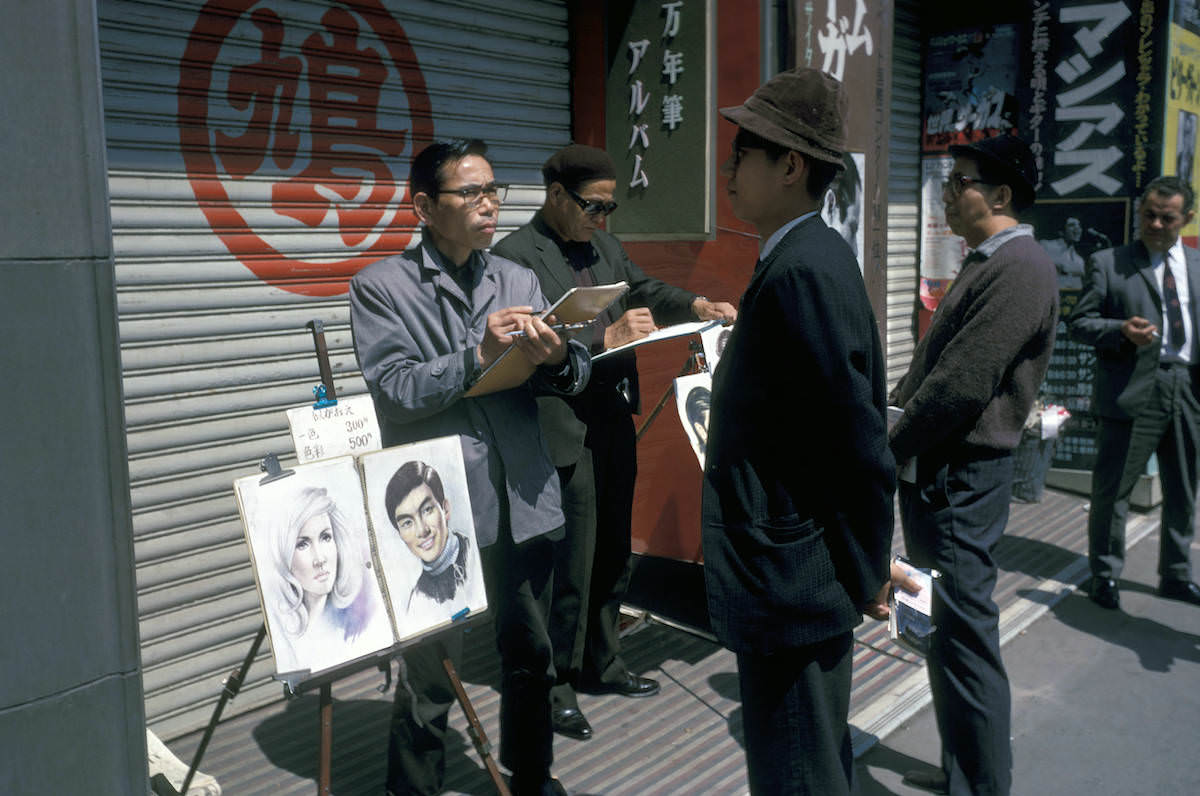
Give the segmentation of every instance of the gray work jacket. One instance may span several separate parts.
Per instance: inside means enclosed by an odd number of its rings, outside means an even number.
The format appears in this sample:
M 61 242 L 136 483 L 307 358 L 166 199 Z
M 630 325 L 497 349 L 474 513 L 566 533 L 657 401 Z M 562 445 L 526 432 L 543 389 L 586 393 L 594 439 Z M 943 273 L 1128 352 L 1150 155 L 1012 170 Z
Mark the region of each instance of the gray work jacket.
M 591 371 L 587 350 L 579 342 L 569 345 L 566 379 L 551 378 L 547 368 L 541 368 L 521 387 L 474 398 L 462 397 L 478 375 L 475 348 L 483 338 L 488 315 L 509 306 L 533 306 L 535 313 L 549 307 L 531 270 L 481 250 L 472 257 L 476 273 L 470 298 L 446 269 L 427 237 L 421 246 L 369 265 L 352 278 L 350 285 L 350 313 L 355 353 L 378 412 L 383 444 L 389 446 L 455 434 L 460 435 L 478 544 L 483 548 L 495 542 L 503 523 L 517 543 L 558 529 L 564 524 L 559 483 L 538 428 L 535 389 L 575 394 L 582 390 Z M 501 494 L 507 498 L 508 515 L 500 516 Z

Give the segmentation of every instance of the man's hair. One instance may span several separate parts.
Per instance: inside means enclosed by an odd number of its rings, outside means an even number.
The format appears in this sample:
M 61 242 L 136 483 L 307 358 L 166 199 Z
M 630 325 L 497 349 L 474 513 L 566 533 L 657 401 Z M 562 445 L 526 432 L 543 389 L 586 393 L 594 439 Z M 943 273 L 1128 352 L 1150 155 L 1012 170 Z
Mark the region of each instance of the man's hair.
M 1018 185 L 1016 180 L 999 165 L 970 151 L 965 151 L 957 156 L 969 160 L 975 164 L 979 172 L 980 177 L 979 181 L 989 186 L 1007 185 L 1010 189 L 1012 196 L 1010 203 L 1014 214 L 1020 213 L 1032 206 L 1035 198 L 1032 194 L 1026 197 L 1023 189 Z
M 436 197 L 440 190 L 440 183 L 443 168 L 472 155 L 482 157 L 491 165 L 491 161 L 486 156 L 487 146 L 480 138 L 466 140 L 438 141 L 427 146 L 414 159 L 410 168 L 409 183 L 411 197 L 423 192 L 432 197 Z
M 1166 175 L 1155 178 L 1149 182 L 1141 198 L 1145 199 L 1151 193 L 1158 193 L 1169 199 L 1178 195 L 1183 197 L 1183 206 L 1182 210 L 1185 215 L 1193 209 L 1195 197 L 1194 192 L 1190 185 L 1185 181 L 1176 176 Z
M 821 199 L 832 183 L 841 167 L 839 165 L 820 160 L 798 150 L 794 150 L 810 165 L 805 187 L 808 193 L 814 199 Z M 770 162 L 776 162 L 788 152 L 792 150 L 788 147 L 769 140 L 744 128 L 739 128 L 734 142 L 747 149 L 762 149 Z
M 388 482 L 385 492 L 385 505 L 389 521 L 396 527 L 395 511 L 399 504 L 413 491 L 423 484 L 428 486 L 435 500 L 442 506 L 445 502 L 443 484 L 436 470 L 430 465 L 414 460 L 406 463 L 400 467 Z

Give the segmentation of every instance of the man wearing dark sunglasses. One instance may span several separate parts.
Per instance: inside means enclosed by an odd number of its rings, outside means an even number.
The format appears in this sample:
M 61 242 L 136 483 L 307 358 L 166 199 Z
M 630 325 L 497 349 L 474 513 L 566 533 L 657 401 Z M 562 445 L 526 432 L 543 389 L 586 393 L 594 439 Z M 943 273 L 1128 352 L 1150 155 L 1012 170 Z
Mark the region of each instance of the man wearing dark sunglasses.
M 596 362 L 585 392 L 575 397 L 539 397 L 539 420 L 562 483 L 567 537 L 556 553 L 553 602 L 549 622 L 558 681 L 551 693 L 555 731 L 581 741 L 592 737 L 592 729 L 579 708 L 575 690 L 639 697 L 658 693 L 659 683 L 631 672 L 620 655 L 618 635 L 619 608 L 629 579 L 631 518 L 636 468 L 636 452 L 632 413 L 639 411 L 638 375 L 634 353 L 630 351 Z M 648 276 L 632 262 L 617 239 L 603 229 L 606 217 L 617 210 L 615 166 L 606 151 L 572 144 L 551 155 L 542 169 L 546 191 L 544 204 L 532 221 L 497 244 L 492 252 L 534 270 L 548 299 L 554 301 L 572 287 L 626 281 L 631 288 L 624 298 L 600 316 L 599 323 L 577 336 L 594 354 L 645 337 L 659 325 L 699 320 L 734 320 L 737 312 L 729 303 L 713 301 Z

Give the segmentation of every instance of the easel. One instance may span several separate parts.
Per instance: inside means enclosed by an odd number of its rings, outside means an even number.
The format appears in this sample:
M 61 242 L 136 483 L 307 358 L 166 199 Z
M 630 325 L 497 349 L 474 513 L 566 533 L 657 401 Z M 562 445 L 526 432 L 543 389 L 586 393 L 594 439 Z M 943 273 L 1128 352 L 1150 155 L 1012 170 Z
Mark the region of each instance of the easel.
M 677 376 L 680 377 L 700 372 L 707 369 L 702 344 L 695 340 L 689 342 L 690 355 Z M 638 442 L 663 409 L 675 390 L 673 380 L 668 386 L 641 426 L 636 431 L 634 440 Z
M 385 681 L 380 691 L 386 692 L 391 684 L 391 661 L 397 651 L 393 649 L 382 655 L 375 655 L 345 664 L 322 674 L 316 678 L 307 678 L 307 670 L 291 673 L 280 678 L 285 682 L 285 695 L 295 695 L 315 687 L 319 688 L 318 796 L 330 796 L 332 759 L 332 682 L 362 670 L 372 663 L 385 673 Z M 437 643 L 444 669 L 468 723 L 468 733 L 500 796 L 512 796 L 491 753 L 491 744 L 442 642 L 425 640 L 421 643 Z M 186 794 L 227 703 L 237 695 L 266 635 L 265 622 L 260 627 L 242 664 L 224 681 L 221 695 L 206 728 L 177 796 Z M 337 405 L 337 401 L 323 328 L 321 320 L 312 320 L 305 325 L 312 333 L 322 383 L 313 388 L 315 398 L 314 409 Z M 293 475 L 294 471 L 282 469 L 276 455 L 269 454 L 260 462 L 260 470 L 266 473 L 261 482 L 265 484 Z

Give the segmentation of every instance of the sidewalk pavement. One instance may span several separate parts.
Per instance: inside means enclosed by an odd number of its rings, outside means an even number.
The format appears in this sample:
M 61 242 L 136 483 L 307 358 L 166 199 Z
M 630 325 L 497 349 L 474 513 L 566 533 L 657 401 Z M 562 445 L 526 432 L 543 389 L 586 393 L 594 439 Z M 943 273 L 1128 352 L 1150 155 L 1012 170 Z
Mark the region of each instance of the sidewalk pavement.
M 995 552 L 1001 571 L 994 597 L 1001 608 L 1001 637 L 1014 695 L 1015 795 L 1192 793 L 1200 779 L 1200 756 L 1192 749 L 1200 727 L 1200 608 L 1157 598 L 1157 513 L 1129 517 L 1130 562 L 1122 582 L 1124 613 L 1105 612 L 1075 589 L 1086 577 L 1086 498 L 1048 490 L 1040 504 L 1013 504 L 1007 533 Z M 554 771 L 573 793 L 612 796 L 742 796 L 747 790 L 735 657 L 702 633 L 688 632 L 658 618 L 636 624 L 623 643 L 625 661 L 634 671 L 660 679 L 662 692 L 649 700 L 581 694 L 580 703 L 596 732 L 586 743 L 556 736 Z M 859 769 L 859 795 L 922 793 L 900 783 L 904 771 L 938 762 L 940 745 L 929 707 L 924 662 L 887 640 L 886 623 L 871 621 L 857 629 L 850 720 Z M 220 725 L 201 769 L 216 776 L 227 794 L 312 794 L 316 772 L 317 697 L 308 695 L 231 717 Z M 332 777 L 334 795 L 381 794 L 392 693 L 380 693 L 381 674 L 367 670 L 337 682 L 334 692 Z M 458 671 L 493 744 L 498 738 L 498 664 L 490 632 L 470 632 Z M 494 791 L 471 746 L 460 710 L 451 712 L 446 785 L 450 792 L 477 796 Z M 650 572 L 664 596 L 697 616 L 678 611 L 674 620 L 695 627 L 703 613 L 702 573 L 695 568 L 674 574 Z M 177 755 L 189 761 L 199 739 L 199 732 L 169 742 Z
M 1013 692 L 1014 795 L 1049 796 L 1086 793 L 1158 796 L 1198 792 L 1200 770 L 1200 608 L 1157 597 L 1158 530 L 1131 547 L 1121 582 L 1122 611 L 1113 613 L 1093 604 L 1082 590 L 1073 591 L 1002 648 Z M 927 793 L 901 783 L 904 771 L 938 765 L 941 747 L 930 705 L 925 707 L 858 758 L 858 795 Z M 1200 546 L 1193 545 L 1192 562 L 1200 562 Z

